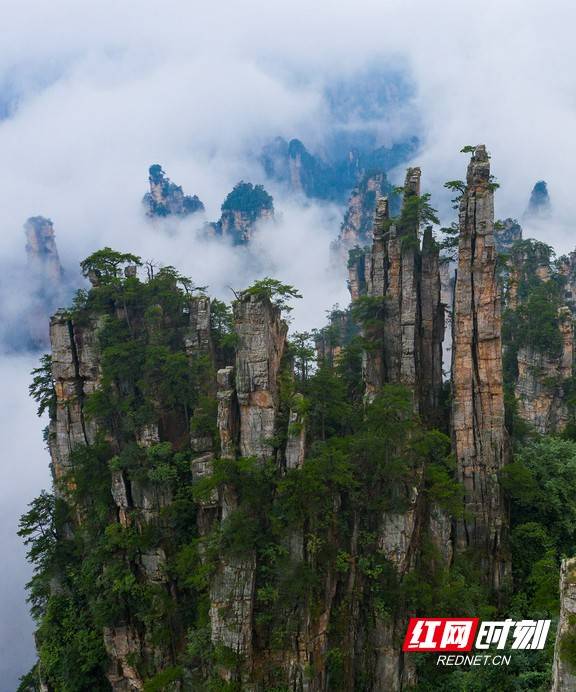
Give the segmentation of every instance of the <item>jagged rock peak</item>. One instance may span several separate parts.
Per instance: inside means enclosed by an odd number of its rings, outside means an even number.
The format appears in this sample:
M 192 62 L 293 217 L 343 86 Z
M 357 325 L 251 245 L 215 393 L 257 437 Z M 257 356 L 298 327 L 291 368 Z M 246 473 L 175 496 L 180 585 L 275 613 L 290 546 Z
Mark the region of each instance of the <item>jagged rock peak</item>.
M 384 171 L 374 171 L 365 174 L 359 184 L 355 187 L 350 196 L 337 243 L 342 249 L 347 250 L 357 245 L 363 246 L 371 241 L 374 217 L 377 200 L 391 190 Z
M 24 225 L 24 229 L 26 236 L 26 249 L 28 264 L 33 271 L 39 274 L 41 279 L 59 284 L 62 278 L 63 272 L 56 244 L 53 222 L 49 219 L 39 215 L 28 219 Z
M 310 197 L 344 203 L 354 187 L 360 183 L 362 177 L 372 171 L 389 171 L 415 154 L 418 142 L 415 138 L 395 144 L 389 148 L 382 146 L 375 149 L 365 145 L 356 145 L 344 135 L 339 144 L 335 141 L 321 152 L 312 153 L 299 139 L 286 140 L 279 136 L 263 148 L 260 160 L 267 177 L 287 186 L 291 191 Z
M 421 170 L 418 166 L 413 168 L 408 168 L 406 175 L 404 189 L 404 195 L 420 195 L 420 188 Z
M 390 209 L 388 197 L 381 197 L 377 200 L 374 218 L 373 234 L 375 238 L 378 234 L 380 238 L 386 229 L 390 214 Z
M 24 317 L 20 317 L 18 326 L 10 330 L 14 334 L 21 334 L 19 330 L 24 329 L 23 337 L 28 345 L 33 348 L 45 348 L 48 344 L 48 318 L 65 298 L 66 290 L 64 272 L 59 257 L 52 220 L 41 216 L 36 216 L 28 219 L 24 225 L 28 271 L 27 286 L 31 302 Z
M 545 218 L 550 214 L 551 206 L 549 194 L 546 181 L 542 180 L 536 183 L 532 189 L 528 205 L 525 216 L 526 218 L 535 217 Z
M 496 271 L 497 256 L 494 238 L 494 209 L 489 157 L 483 144 L 475 148 L 467 173 L 467 186 L 460 201 L 459 212 L 460 233 L 458 267 L 454 301 L 452 384 L 453 397 L 452 414 L 453 443 L 457 459 L 458 476 L 464 487 L 464 518 L 458 523 L 456 541 L 458 550 L 474 549 L 480 557 L 486 579 L 495 589 L 500 589 L 509 573 L 506 514 L 497 475 L 507 460 L 507 448 L 504 424 L 504 402 L 501 331 L 501 303 Z
M 398 219 L 389 220 L 389 203 L 387 198 L 379 198 L 374 217 L 373 243 L 369 252 L 351 253 L 349 264 L 350 287 L 353 301 L 363 294 L 376 298 L 385 298 L 385 315 L 381 350 L 364 353 L 364 375 L 367 399 L 371 398 L 384 383 L 404 384 L 414 390 L 416 406 L 426 418 L 433 419 L 436 414 L 439 387 L 441 383 L 441 348 L 444 319 L 444 311 L 441 301 L 438 249 L 429 232 L 425 234 L 422 250 L 417 239 L 419 222 L 418 215 L 421 169 L 416 167 L 407 170 L 402 211 Z M 413 236 L 416 242 L 404 242 Z
M 490 158 L 487 152 L 485 145 L 476 146 L 467 170 L 467 184 L 469 188 L 477 188 L 481 189 L 489 185 L 490 179 Z
M 397 225 L 397 231 L 399 236 L 417 236 L 419 223 L 419 206 L 418 199 L 420 195 L 420 187 L 421 169 L 417 167 L 407 169 L 403 191 L 402 210 Z
M 170 181 L 159 164 L 153 164 L 149 169 L 149 177 L 150 191 L 144 195 L 142 202 L 146 210 L 146 215 L 151 218 L 173 216 L 184 217 L 204 209 L 204 205 L 196 195 L 192 196 L 184 195 L 182 188 Z
M 212 226 L 216 233 L 230 239 L 236 244 L 246 244 L 252 237 L 257 224 L 274 218 L 274 212 L 273 199 L 260 183 L 255 185 L 248 182 L 240 181 L 227 196 L 221 207 L 222 214 L 220 220 Z

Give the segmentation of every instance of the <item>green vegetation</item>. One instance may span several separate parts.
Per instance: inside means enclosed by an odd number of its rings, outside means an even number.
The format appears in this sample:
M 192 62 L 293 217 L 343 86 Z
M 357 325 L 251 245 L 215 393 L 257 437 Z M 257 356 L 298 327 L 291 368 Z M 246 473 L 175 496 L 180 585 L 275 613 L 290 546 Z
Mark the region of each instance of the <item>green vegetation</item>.
M 178 216 L 184 216 L 204 209 L 204 205 L 196 195 L 192 196 L 183 194 L 182 187 L 175 184 L 166 177 L 162 167 L 158 164 L 154 164 L 149 167 L 149 179 L 152 184 L 160 186 L 161 194 L 161 199 L 160 201 L 150 193 L 146 194 L 143 199 L 143 203 L 147 209 L 147 214 L 152 217 L 165 217 L 175 214 Z
M 431 197 L 430 193 L 426 193 L 419 195 L 411 191 L 407 191 L 402 187 L 394 189 L 397 194 L 403 193 L 403 201 L 400 216 L 389 220 L 389 224 L 393 224 L 397 226 L 398 235 L 404 238 L 404 244 L 416 244 L 419 239 L 419 232 L 424 229 L 439 224 L 437 212 L 430 204 Z
M 557 357 L 561 347 L 561 334 L 559 328 L 560 321 L 558 311 L 561 304 L 560 299 L 561 293 L 559 285 L 555 281 L 540 282 L 531 288 L 529 294 L 513 313 L 508 316 L 510 321 L 516 321 L 516 324 L 511 325 L 516 331 L 515 345 L 519 347 L 526 346 Z
M 80 264 L 82 271 L 85 276 L 94 275 L 104 283 L 111 283 L 121 281 L 121 270 L 124 265 L 129 265 L 142 266 L 141 259 L 137 256 L 130 253 L 120 253 L 107 247 L 97 251 L 91 255 Z
M 292 310 L 288 303 L 289 300 L 302 298 L 302 295 L 292 286 L 269 277 L 264 278 L 256 281 L 248 288 L 242 292 L 242 295 L 250 296 L 254 296 L 260 299 L 266 299 L 271 301 L 273 305 L 277 307 L 284 312 L 288 312 Z
M 126 267 L 143 266 L 139 257 L 105 248 L 82 262 L 83 273 L 97 278 L 91 291 L 79 292 L 71 309 L 60 314 L 78 329 L 96 330 L 100 369 L 98 388 L 80 401 L 91 444 L 74 448 L 58 476 L 54 494 L 42 493 L 22 517 L 19 531 L 35 570 L 28 588 L 32 612 L 38 623 L 38 664 L 22 681 L 21 690 L 36 689 L 39 674 L 57 691 L 109 690 L 103 632 L 126 627 L 147 641 L 129 660 L 149 692 L 175 689 L 240 691 L 244 661 L 236 652 L 210 642 L 210 587 L 223 562 L 255 566 L 254 634 L 259 648 L 272 654 L 254 674 L 263 690 L 286 690 L 288 681 L 272 660 L 300 637 L 303 617 L 314 623 L 327 611 L 327 589 L 330 595 L 326 664 L 329 690 L 370 688 L 369 671 L 354 669 L 351 632 L 360 634 L 367 661 L 378 655 L 372 636 L 382 624 L 413 615 L 497 617 L 557 617 L 559 559 L 576 551 L 576 443 L 570 436 L 538 438 L 521 427 L 512 390 L 519 347 L 529 346 L 553 354 L 559 350 L 558 310 L 562 286 L 547 246 L 531 243 L 515 246 L 512 257 L 526 256 L 526 272 L 515 275 L 519 306 L 504 315 L 507 416 L 515 457 L 500 476 L 510 506 L 514 588 L 497 603 L 482 581 L 475 555 L 459 555 L 447 566 L 442 545 L 426 517 L 440 511 L 453 520 L 462 517 L 462 489 L 456 479 L 450 440 L 442 431 L 425 427 L 414 410 L 412 391 L 399 385 L 385 385 L 368 402 L 362 377 L 362 354 L 382 349 L 387 302 L 373 297 L 361 296 L 349 311 L 334 307 L 324 330 L 292 333 L 281 363 L 278 423 L 269 458 L 220 458 L 216 414 L 215 369 L 233 363 L 237 342 L 230 305 L 212 300 L 210 330 L 214 353 L 202 352 L 190 341 L 190 314 L 205 291 L 171 267 L 149 268 L 146 282 Z M 418 658 L 419 690 L 538 690 L 549 682 L 551 643 L 544 652 L 517 653 L 510 668 L 440 670 L 429 657 Z M 381 544 L 382 518 L 404 513 L 410 508 L 419 521 L 419 540 L 409 569 L 400 573 Z M 394 221 L 404 237 L 418 238 L 420 230 L 438 222 L 427 195 L 408 195 L 401 216 Z M 236 296 L 267 301 L 286 314 L 300 293 L 292 286 L 266 276 Z M 43 357 L 29 388 L 40 412 L 54 416 L 56 399 L 50 356 Z M 306 457 L 299 468 L 288 468 L 287 441 L 295 438 L 306 425 Z M 208 446 L 215 452 L 209 472 L 193 473 L 194 462 Z M 222 522 L 210 500 L 216 496 L 233 498 Z M 548 282 L 537 277 L 543 257 L 552 274 Z M 332 354 L 317 361 L 313 341 Z M 160 668 L 150 650 L 169 652 Z M 568 658 L 575 648 L 570 634 L 562 646 Z M 218 675 L 222 667 L 231 673 L 229 682 Z
M 52 359 L 50 354 L 45 354 L 41 357 L 39 367 L 32 370 L 33 380 L 29 387 L 30 396 L 38 403 L 38 407 L 37 412 L 38 416 L 42 416 L 44 412 L 48 412 L 51 417 L 55 414 L 56 397 L 52 377 Z
M 262 185 L 255 185 L 241 181 L 233 189 L 228 195 L 221 207 L 221 211 L 239 211 L 247 213 L 251 221 L 255 221 L 258 217 L 263 209 L 269 210 L 273 209 L 273 198 L 266 191 Z
M 124 275 L 123 265 L 141 265 L 139 258 L 105 248 L 81 263 L 84 273 L 95 273 L 100 277 L 94 289 L 79 296 L 70 312 L 63 315 L 79 327 L 90 324 L 98 329 L 101 372 L 100 387 L 82 403 L 86 421 L 98 423 L 98 434 L 93 444 L 73 449 L 66 472 L 56 482 L 57 496 L 41 493 L 21 520 L 20 531 L 35 571 L 29 586 L 29 600 L 38 624 L 39 671 L 52 688 L 68 692 L 111 689 L 104 675 L 107 663 L 102 634 L 104 628 L 128 625 L 138 631 L 146 630 L 153 644 L 167 647 L 178 631 L 195 623 L 202 607 L 196 584 L 179 576 L 176 567 L 190 551 L 197 537 L 196 508 L 192 495 L 190 435 L 215 437 L 214 367 L 203 354 L 186 353 L 185 343 L 195 287 L 171 267 L 161 268 L 144 283 L 131 273 Z M 41 412 L 54 413 L 55 396 L 49 356 L 44 356 L 29 389 Z M 223 303 L 216 303 L 213 315 L 213 339 L 220 359 L 230 353 L 231 313 Z M 166 552 L 168 581 L 147 580 L 136 558 L 142 553 L 153 555 L 161 547 Z M 178 667 L 159 671 L 149 670 L 150 660 L 132 662 L 147 681 L 147 690 L 168 689 L 179 673 Z M 127 498 L 126 519 L 120 522 L 112 496 L 113 478 L 122 479 L 142 496 Z M 162 440 L 141 445 L 138 441 L 150 425 L 157 426 Z M 178 610 L 169 588 L 170 582 L 179 589 Z M 145 507 L 155 508 L 151 516 Z

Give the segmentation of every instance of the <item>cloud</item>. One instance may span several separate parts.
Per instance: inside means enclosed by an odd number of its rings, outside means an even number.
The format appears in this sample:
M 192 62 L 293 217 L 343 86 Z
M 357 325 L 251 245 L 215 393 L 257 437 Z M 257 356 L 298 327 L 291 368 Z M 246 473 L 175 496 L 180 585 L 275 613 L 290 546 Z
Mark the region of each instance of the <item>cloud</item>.
M 423 167 L 423 183 L 447 221 L 452 213 L 442 182 L 465 176 L 466 157 L 458 153 L 463 145 L 484 142 L 492 153 L 493 171 L 501 183 L 496 200 L 497 216 L 522 216 L 533 182 L 547 179 L 554 207 L 553 222 L 533 232 L 562 251 L 573 249 L 572 219 L 576 211 L 573 176 L 576 95 L 573 30 L 576 8 L 570 1 L 485 0 L 481 5 L 447 0 L 358 0 L 352 3 L 248 0 L 244 2 L 124 1 L 21 0 L 2 12 L 6 31 L 0 49 L 0 167 L 1 212 L 0 259 L 5 303 L 15 312 L 27 309 L 22 297 L 30 278 L 13 270 L 24 262 L 23 221 L 37 213 L 53 218 L 61 257 L 68 268 L 104 244 L 173 265 L 225 298 L 228 284 L 238 287 L 268 273 L 299 287 L 305 294 L 295 313 L 297 327 L 321 326 L 324 310 L 346 299 L 344 277 L 329 270 L 328 242 L 338 233 L 339 215 L 333 207 L 314 204 L 304 207 L 273 189 L 279 223 L 261 228 L 250 251 L 200 239 L 197 220 L 158 228 L 145 223 L 139 203 L 147 185 L 147 166 L 158 161 L 187 194 L 198 194 L 207 206 L 207 219 L 216 219 L 225 195 L 239 179 L 264 182 L 253 153 L 274 135 L 297 136 L 313 147 L 323 148 L 333 127 L 353 129 L 368 118 L 381 142 L 390 144 L 417 129 L 423 145 L 415 163 Z M 3 399 L 10 481 L 10 530 L 28 498 L 45 484 L 47 463 L 28 427 L 36 424 L 25 404 L 16 409 L 7 387 Z M 355 106 L 336 122 L 325 97 L 327 88 L 342 96 L 353 83 L 371 100 L 375 91 L 364 84 L 368 75 L 389 85 L 391 98 L 388 108 L 367 113 Z M 7 379 L 22 390 L 16 376 L 30 369 L 27 361 L 0 360 Z M 18 563 L 2 596 L 10 602 L 22 599 Z M 0 539 L 4 553 L 18 550 L 9 529 Z M 395 92 L 390 75 L 401 75 L 412 88 Z
M 12 8 L 7 19 L 13 30 L 0 51 L 0 84 L 10 84 L 11 116 L 0 125 L 4 230 L 0 243 L 3 253 L 21 253 L 20 223 L 29 215 L 41 212 L 54 218 L 63 255 L 73 262 L 106 235 L 123 235 L 127 217 L 137 215 L 137 203 L 146 185 L 146 166 L 158 160 L 174 180 L 203 199 L 214 218 L 224 195 L 238 179 L 261 174 L 246 155 L 275 134 L 294 135 L 319 143 L 330 124 L 322 89 L 345 78 L 351 80 L 368 65 L 383 66 L 381 80 L 389 79 L 385 67 L 404 70 L 416 86 L 415 97 L 380 120 L 381 138 L 406 135 L 406 123 L 421 126 L 425 145 L 417 160 L 423 165 L 424 184 L 436 195 L 443 211 L 449 210 L 441 182 L 463 176 L 465 158 L 457 153 L 463 144 L 485 142 L 493 154 L 493 170 L 503 184 L 498 196 L 499 215 L 520 215 L 534 180 L 546 178 L 563 220 L 575 211 L 569 170 L 576 148 L 568 134 L 574 129 L 575 85 L 570 69 L 571 31 L 576 11 L 570 2 L 554 0 L 549 4 L 486 0 L 481 11 L 453 0 L 396 2 L 318 3 L 312 9 L 301 0 L 288 3 L 220 3 L 209 6 L 180 2 L 75 3 L 57 0 L 47 5 L 30 0 Z
M 29 615 L 24 587 L 31 575 L 31 570 L 25 559 L 25 548 L 16 534 L 20 515 L 26 511 L 26 506 L 43 488 L 50 489 L 49 458 L 42 439 L 42 429 L 46 422 L 38 419 L 35 414 L 35 403 L 28 396 L 29 373 L 36 364 L 36 358 L 32 356 L 12 356 L 0 359 L 0 378 L 3 394 L 3 410 L 0 419 L 0 438 L 2 442 L 2 463 L 0 467 L 0 484 L 2 495 L 0 505 L 0 543 L 3 563 L 0 575 L 0 675 L 3 689 L 16 690 L 18 677 L 27 672 L 35 660 L 32 635 L 33 624 Z

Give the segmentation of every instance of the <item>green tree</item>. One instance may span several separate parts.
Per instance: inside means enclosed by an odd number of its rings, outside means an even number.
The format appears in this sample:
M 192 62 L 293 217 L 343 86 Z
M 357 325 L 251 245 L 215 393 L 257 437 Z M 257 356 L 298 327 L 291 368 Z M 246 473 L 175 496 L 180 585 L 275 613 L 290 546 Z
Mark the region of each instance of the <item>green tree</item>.
M 312 343 L 313 335 L 309 332 L 296 332 L 291 335 L 290 344 L 290 352 L 294 359 L 294 364 L 296 376 L 303 382 L 307 381 L 310 375 L 310 371 L 315 357 L 315 349 Z
M 105 284 L 116 281 L 120 278 L 122 267 L 127 264 L 139 266 L 142 266 L 141 258 L 131 253 L 122 253 L 115 251 L 108 247 L 106 247 L 95 252 L 80 263 L 82 271 L 85 276 L 93 275 L 97 277 L 99 281 Z
M 291 299 L 300 299 L 302 296 L 297 289 L 291 285 L 283 283 L 276 279 L 267 277 L 256 281 L 248 288 L 243 291 L 241 295 L 251 295 L 270 300 L 274 305 L 283 311 L 287 312 L 292 310 L 288 303 Z
M 40 365 L 32 371 L 33 380 L 29 387 L 30 396 L 38 403 L 38 407 L 37 412 L 38 416 L 42 416 L 44 412 L 48 412 L 52 417 L 55 413 L 56 399 L 55 391 L 52 373 L 52 358 L 50 354 L 44 354 L 40 359 Z

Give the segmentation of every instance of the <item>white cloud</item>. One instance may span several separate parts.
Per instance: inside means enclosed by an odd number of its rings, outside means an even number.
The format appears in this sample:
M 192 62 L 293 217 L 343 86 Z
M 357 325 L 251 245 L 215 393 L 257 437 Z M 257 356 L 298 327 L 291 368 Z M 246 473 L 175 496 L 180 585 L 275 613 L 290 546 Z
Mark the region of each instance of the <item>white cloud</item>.
M 36 405 L 28 396 L 29 373 L 36 364 L 36 358 L 32 356 L 13 356 L 0 359 L 0 379 L 3 395 L 3 410 L 0 419 L 0 438 L 2 442 L 2 463 L 0 467 L 0 543 L 3 563 L 0 572 L 0 678 L 3 689 L 16 690 L 18 677 L 27 672 L 34 662 L 32 633 L 33 625 L 28 612 L 24 587 L 31 575 L 31 570 L 25 559 L 25 548 L 16 534 L 20 515 L 26 511 L 27 505 L 43 488 L 50 489 L 49 458 L 42 439 L 42 427 L 47 423 L 38 419 L 35 414 Z
M 486 143 L 492 154 L 493 170 L 502 185 L 497 195 L 497 215 L 521 216 L 534 181 L 547 179 L 554 206 L 554 222 L 534 232 L 563 251 L 573 249 L 572 219 L 576 211 L 572 167 L 576 157 L 575 122 L 576 86 L 574 72 L 576 6 L 568 0 L 485 0 L 481 5 L 450 0 L 358 0 L 352 3 L 248 0 L 244 2 L 118 1 L 24 0 L 3 9 L 4 36 L 0 50 L 0 101 L 8 101 L 10 117 L 0 122 L 1 265 L 20 263 L 24 257 L 22 224 L 28 216 L 42 214 L 54 219 L 60 253 L 68 266 L 105 244 L 171 264 L 224 296 L 228 282 L 238 288 L 260 275 L 272 274 L 301 288 L 305 296 L 296 313 L 298 326 L 320 326 L 324 310 L 347 297 L 343 278 L 328 271 L 328 242 L 339 230 L 332 208 L 312 205 L 304 210 L 275 192 L 276 206 L 282 216 L 277 226 L 262 228 L 250 252 L 198 240 L 194 222 L 177 223 L 177 233 L 170 235 L 145 223 L 138 203 L 147 186 L 147 166 L 157 161 L 188 194 L 198 194 L 207 206 L 207 218 L 216 219 L 224 196 L 241 177 L 258 183 L 260 172 L 248 154 L 277 133 L 319 145 L 329 125 L 321 88 L 328 82 L 377 64 L 406 69 L 416 88 L 414 100 L 387 115 L 379 133 L 388 143 L 419 123 L 424 147 L 416 162 L 423 167 L 423 182 L 445 215 L 449 212 L 448 195 L 441 189 L 444 180 L 464 177 L 466 158 L 457 152 L 464 144 Z M 9 491 L 12 520 L 23 509 L 33 484 L 39 490 L 45 479 L 45 459 L 32 470 L 25 464 L 33 437 L 24 424 L 36 425 L 25 405 L 15 413 L 11 396 L 5 392 L 3 407 L 11 446 L 3 464 L 15 475 L 11 482 L 29 484 Z M 30 364 L 11 360 L 2 367 L 28 369 Z M 6 533 L 0 542 L 13 547 Z M 18 305 L 18 288 L 10 298 Z

